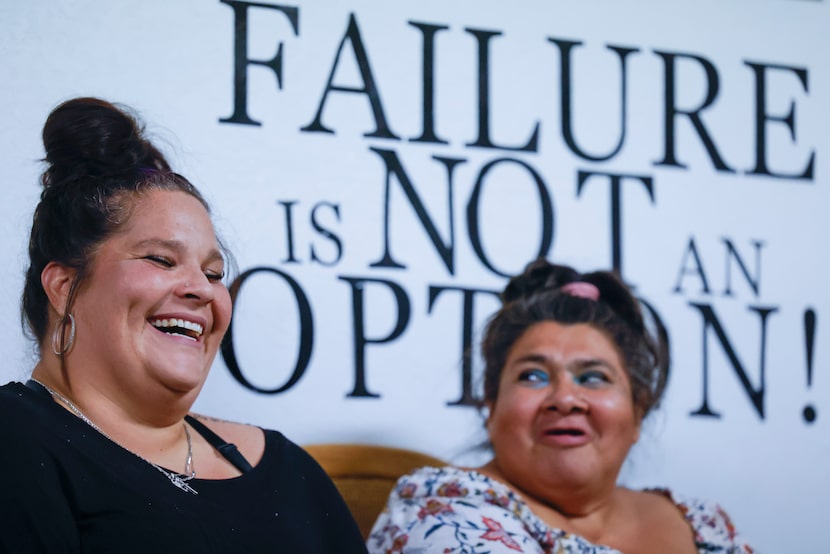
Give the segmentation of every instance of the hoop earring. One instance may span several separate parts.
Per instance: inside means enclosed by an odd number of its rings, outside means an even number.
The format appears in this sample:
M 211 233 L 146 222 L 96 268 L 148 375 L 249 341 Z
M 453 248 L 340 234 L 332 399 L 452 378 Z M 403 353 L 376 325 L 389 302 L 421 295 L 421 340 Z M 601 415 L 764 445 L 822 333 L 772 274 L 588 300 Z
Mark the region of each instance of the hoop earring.
M 74 343 L 75 337 L 76 326 L 74 317 L 71 313 L 67 313 L 66 315 L 60 318 L 56 324 L 51 343 L 52 350 L 55 355 L 61 357 L 71 349 Z M 69 321 L 70 328 L 68 340 L 64 341 L 65 334 L 63 331 L 66 325 L 67 317 Z M 57 348 L 60 343 L 61 347 Z

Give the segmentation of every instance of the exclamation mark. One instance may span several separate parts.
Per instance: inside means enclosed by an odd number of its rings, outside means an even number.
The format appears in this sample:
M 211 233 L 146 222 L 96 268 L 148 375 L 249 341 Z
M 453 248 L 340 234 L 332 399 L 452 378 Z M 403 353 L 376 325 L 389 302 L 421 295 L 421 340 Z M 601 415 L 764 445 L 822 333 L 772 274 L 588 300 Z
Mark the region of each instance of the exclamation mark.
M 816 321 L 816 315 L 814 309 L 807 309 L 804 313 L 804 324 L 805 336 L 806 358 L 807 382 L 808 389 L 812 386 L 813 368 L 813 351 Z M 803 413 L 804 420 L 808 423 L 813 423 L 817 416 L 815 408 L 811 404 L 807 404 L 804 408 Z

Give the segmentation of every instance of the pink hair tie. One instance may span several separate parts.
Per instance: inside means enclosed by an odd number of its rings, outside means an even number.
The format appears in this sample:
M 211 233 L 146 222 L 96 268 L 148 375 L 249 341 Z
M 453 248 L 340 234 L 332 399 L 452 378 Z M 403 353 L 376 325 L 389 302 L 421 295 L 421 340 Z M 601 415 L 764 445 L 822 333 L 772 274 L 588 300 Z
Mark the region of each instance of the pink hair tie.
M 572 296 L 589 299 L 594 301 L 598 301 L 600 297 L 600 291 L 596 286 L 590 283 L 582 281 L 575 281 L 566 284 L 559 288 L 564 292 Z

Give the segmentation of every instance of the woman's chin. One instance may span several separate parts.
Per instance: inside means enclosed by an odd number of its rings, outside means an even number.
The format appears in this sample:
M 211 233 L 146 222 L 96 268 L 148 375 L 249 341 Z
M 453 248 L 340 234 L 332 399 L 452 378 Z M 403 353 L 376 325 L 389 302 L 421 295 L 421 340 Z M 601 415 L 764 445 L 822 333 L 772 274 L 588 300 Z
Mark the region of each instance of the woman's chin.
M 198 393 L 203 385 L 207 376 L 207 370 L 203 367 L 196 367 L 192 366 L 189 368 L 180 365 L 158 372 L 155 378 L 167 389 L 175 393 L 182 395 L 186 395 L 193 394 L 194 398 Z

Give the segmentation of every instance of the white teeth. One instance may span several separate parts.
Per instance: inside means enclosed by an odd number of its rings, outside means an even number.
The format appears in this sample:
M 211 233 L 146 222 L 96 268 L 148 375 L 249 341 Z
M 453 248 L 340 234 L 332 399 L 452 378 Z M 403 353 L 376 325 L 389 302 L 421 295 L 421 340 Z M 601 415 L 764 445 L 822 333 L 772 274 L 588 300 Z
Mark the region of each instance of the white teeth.
M 168 319 L 160 319 L 151 321 L 151 323 L 154 327 L 161 328 L 169 328 L 176 327 L 192 331 L 198 336 L 201 336 L 203 332 L 203 326 L 197 323 L 185 320 L 183 319 L 172 318 Z

